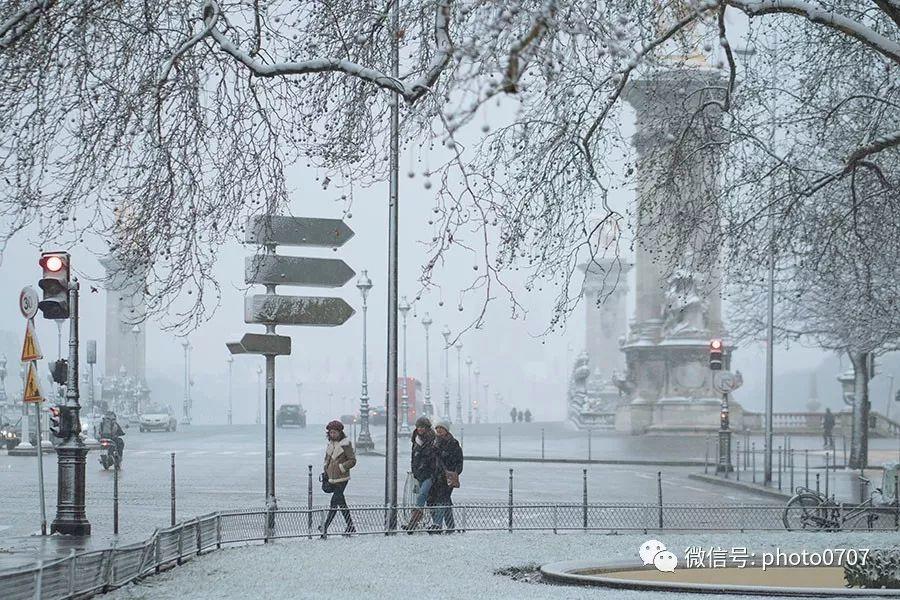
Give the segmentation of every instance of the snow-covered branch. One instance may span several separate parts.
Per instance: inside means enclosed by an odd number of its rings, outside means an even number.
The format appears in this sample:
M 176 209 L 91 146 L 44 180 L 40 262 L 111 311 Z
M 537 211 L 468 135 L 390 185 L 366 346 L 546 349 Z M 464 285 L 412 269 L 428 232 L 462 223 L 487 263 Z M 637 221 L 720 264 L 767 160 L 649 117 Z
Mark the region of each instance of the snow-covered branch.
M 873 29 L 862 24 L 832 10 L 824 10 L 821 5 L 803 0 L 724 0 L 728 5 L 741 11 L 751 17 L 772 14 L 791 14 L 800 16 L 811 22 L 816 23 L 849 36 L 882 54 L 900 65 L 900 42 L 882 35 Z
M 56 4 L 57 0 L 35 0 L 19 9 L 0 24 L 0 50 L 6 50 L 10 48 L 37 23 L 42 13 Z

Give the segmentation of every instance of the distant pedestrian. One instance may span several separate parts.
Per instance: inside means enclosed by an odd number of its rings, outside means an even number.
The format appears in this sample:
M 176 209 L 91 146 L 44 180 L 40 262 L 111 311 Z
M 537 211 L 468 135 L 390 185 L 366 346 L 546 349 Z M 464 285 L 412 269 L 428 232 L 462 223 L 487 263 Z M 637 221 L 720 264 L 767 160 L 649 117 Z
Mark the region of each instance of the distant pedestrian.
M 346 523 L 345 534 L 350 534 L 356 531 L 344 494 L 350 478 L 350 469 L 356 465 L 355 453 L 351 441 L 344 432 L 344 424 L 338 420 L 333 420 L 326 425 L 326 435 L 329 440 L 325 452 L 323 477 L 327 478 L 327 487 L 323 481 L 323 488 L 330 487 L 331 493 L 330 509 L 325 522 L 321 529 L 323 540 L 327 535 L 327 531 L 339 508 Z
M 833 431 L 835 424 L 835 418 L 829 407 L 827 408 L 823 419 L 823 426 L 824 448 L 834 448 Z
M 409 522 L 402 527 L 410 533 L 416 528 L 424 513 L 423 512 L 434 480 L 436 462 L 435 433 L 428 418 L 423 416 L 416 420 L 414 431 L 411 436 L 411 471 L 413 476 L 419 484 L 416 500 L 416 506 L 413 510 Z
M 517 415 L 516 418 L 518 422 L 523 422 L 524 417 L 523 412 L 521 409 L 517 411 Z
M 529 409 L 526 409 L 524 413 L 524 419 L 526 423 L 530 423 L 532 418 L 532 414 Z
M 515 407 L 513 407 L 510 412 L 510 415 L 512 423 L 516 422 L 517 415 L 517 411 Z
M 447 528 L 446 533 L 452 533 L 455 528 L 451 495 L 454 489 L 459 487 L 459 477 L 463 469 L 463 454 L 460 444 L 452 435 L 450 422 L 444 421 L 438 421 L 435 426 L 436 472 L 428 501 L 429 506 L 433 506 L 433 525 L 429 527 L 430 532 L 439 533 L 445 523 Z

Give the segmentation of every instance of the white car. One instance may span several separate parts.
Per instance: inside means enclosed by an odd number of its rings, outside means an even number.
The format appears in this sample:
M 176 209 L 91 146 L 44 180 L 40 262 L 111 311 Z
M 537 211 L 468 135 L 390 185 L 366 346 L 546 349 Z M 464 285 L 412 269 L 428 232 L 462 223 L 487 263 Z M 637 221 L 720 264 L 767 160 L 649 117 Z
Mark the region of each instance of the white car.
M 158 405 L 151 405 L 145 409 L 140 415 L 139 420 L 139 428 L 140 432 L 145 432 L 154 430 L 167 431 L 175 431 L 177 427 L 177 420 L 173 415 L 171 410 L 168 406 Z

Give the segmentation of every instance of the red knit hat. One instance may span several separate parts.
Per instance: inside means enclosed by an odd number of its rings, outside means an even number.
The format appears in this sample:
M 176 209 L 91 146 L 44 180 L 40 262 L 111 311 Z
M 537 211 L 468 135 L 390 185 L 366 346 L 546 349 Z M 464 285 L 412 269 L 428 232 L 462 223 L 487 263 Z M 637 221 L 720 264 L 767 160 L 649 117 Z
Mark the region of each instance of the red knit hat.
M 344 425 L 341 421 L 337 420 L 331 420 L 326 426 L 326 431 L 330 430 L 334 430 L 343 431 L 344 429 Z

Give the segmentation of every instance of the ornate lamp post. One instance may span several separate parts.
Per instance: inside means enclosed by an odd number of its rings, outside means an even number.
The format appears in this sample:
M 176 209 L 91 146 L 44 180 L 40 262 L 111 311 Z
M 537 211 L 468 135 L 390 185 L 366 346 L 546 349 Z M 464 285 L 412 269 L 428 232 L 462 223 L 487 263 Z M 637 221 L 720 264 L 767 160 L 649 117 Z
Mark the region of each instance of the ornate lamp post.
M 262 367 L 258 366 L 256 371 L 257 377 L 257 407 L 255 423 L 258 425 L 261 424 L 261 400 L 262 384 L 261 379 L 262 371 Z
M 429 327 L 433 322 L 427 312 L 426 312 L 421 321 L 425 329 L 426 349 L 426 384 L 424 398 L 423 410 L 425 414 L 430 417 L 434 414 L 433 406 L 431 402 L 430 383 L 430 354 L 429 331 Z
M 473 362 L 471 357 L 467 357 L 466 363 L 467 367 L 467 381 L 468 395 L 467 402 L 468 406 L 467 415 L 467 420 L 468 424 L 473 424 L 473 409 L 472 386 L 472 366 Z
M 459 340 L 455 346 L 457 353 L 457 385 L 456 419 L 458 423 L 463 423 L 461 396 L 461 354 L 462 344 Z
M 183 406 L 183 412 L 182 425 L 191 425 L 190 408 L 191 399 L 190 396 L 190 363 L 189 354 L 192 347 L 188 339 L 185 337 L 182 343 L 185 354 L 185 373 L 184 386 L 185 392 Z
M 369 403 L 367 377 L 367 296 L 373 285 L 371 280 L 368 276 L 366 270 L 362 270 L 356 285 L 362 295 L 362 316 L 363 324 L 362 347 L 362 375 L 360 405 L 360 424 L 359 433 L 356 441 L 357 449 L 363 452 L 368 452 L 374 449 L 374 445 L 369 428 Z
M 228 395 L 227 416 L 227 424 L 231 426 L 233 422 L 232 415 L 232 370 L 234 359 L 230 354 L 226 360 L 228 367 Z
M 449 339 L 451 332 L 448 326 L 445 325 L 442 332 L 445 342 L 444 348 L 445 368 L 444 395 L 443 417 L 449 422 L 452 422 L 450 407 L 449 376 L 449 347 L 450 349 Z
M 476 365 L 474 370 L 475 380 L 475 397 L 473 401 L 473 407 L 474 421 L 476 424 L 480 422 L 479 415 L 479 408 L 478 395 L 480 387 L 479 383 L 479 379 L 480 371 Z
M 407 314 L 411 308 L 405 295 L 401 299 L 398 309 L 402 316 L 403 344 L 403 376 L 401 390 L 401 405 L 402 419 L 400 423 L 399 433 L 404 434 L 409 434 L 409 424 L 407 366 L 407 338 L 406 334 L 407 330 Z
M 140 328 L 136 323 L 131 330 L 133 334 L 134 340 L 132 363 L 132 372 L 135 377 L 139 379 L 139 367 L 138 354 L 139 342 Z

